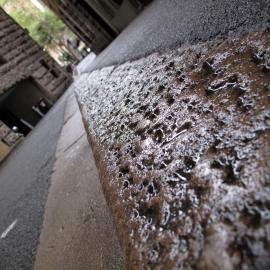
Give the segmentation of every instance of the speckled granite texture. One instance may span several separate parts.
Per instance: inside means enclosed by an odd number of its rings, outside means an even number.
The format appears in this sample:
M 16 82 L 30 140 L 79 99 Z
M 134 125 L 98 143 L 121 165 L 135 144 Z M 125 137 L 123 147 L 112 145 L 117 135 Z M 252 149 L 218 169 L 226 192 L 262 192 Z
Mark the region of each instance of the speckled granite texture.
M 113 213 L 126 258 L 127 269 L 208 269 L 212 270 L 253 269 L 270 269 L 270 186 L 270 35 L 269 29 L 238 38 L 212 41 L 152 55 L 136 61 L 118 66 L 113 66 L 82 75 L 75 84 L 78 99 L 99 170 L 104 191 L 109 205 Z

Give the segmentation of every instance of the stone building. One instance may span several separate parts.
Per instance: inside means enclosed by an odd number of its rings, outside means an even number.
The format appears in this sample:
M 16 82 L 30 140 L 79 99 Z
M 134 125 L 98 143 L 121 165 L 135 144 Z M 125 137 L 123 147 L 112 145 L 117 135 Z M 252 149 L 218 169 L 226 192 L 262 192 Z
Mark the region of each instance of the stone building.
M 145 5 L 151 1 L 141 0 L 98 0 L 94 1 L 88 0 L 42 0 L 51 10 L 53 10 L 56 14 L 78 37 L 82 41 L 96 54 L 102 51 L 137 15 Z
M 113 31 L 110 31 L 109 27 L 105 27 L 100 21 L 96 20 L 95 15 L 90 9 L 88 11 L 86 2 L 82 1 L 72 0 L 44 0 L 43 2 L 71 29 L 78 37 L 82 41 L 89 47 L 91 48 L 93 52 L 98 53 L 110 43 L 116 35 Z
M 4 10 L 0 8 L 0 77 L 1 81 L 0 88 L 0 148 L 3 150 L 7 146 L 12 148 L 19 138 L 12 129 L 22 136 L 27 135 L 49 109 L 54 102 L 60 97 L 70 84 L 72 80 L 71 75 L 65 72 L 29 35 L 28 32 L 15 22 Z

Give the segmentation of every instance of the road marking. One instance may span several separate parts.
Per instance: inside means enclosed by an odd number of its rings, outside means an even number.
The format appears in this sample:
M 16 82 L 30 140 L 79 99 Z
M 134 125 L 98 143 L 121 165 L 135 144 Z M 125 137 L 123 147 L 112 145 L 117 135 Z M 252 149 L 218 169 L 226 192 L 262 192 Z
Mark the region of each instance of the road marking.
M 15 227 L 17 223 L 17 219 L 15 219 L 2 234 L 0 238 L 2 239 L 6 238 L 6 237 L 11 230 Z

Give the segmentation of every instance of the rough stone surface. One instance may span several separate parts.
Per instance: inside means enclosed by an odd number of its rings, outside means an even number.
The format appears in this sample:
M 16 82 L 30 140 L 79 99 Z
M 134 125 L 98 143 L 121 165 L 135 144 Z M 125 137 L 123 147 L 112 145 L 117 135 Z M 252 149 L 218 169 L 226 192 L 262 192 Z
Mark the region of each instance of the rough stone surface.
M 270 245 L 270 171 L 270 132 L 270 31 L 266 30 L 236 38 L 217 40 L 177 49 L 160 54 L 153 54 L 145 58 L 118 66 L 113 66 L 82 75 L 75 85 L 88 133 L 94 152 L 99 170 L 104 191 L 114 216 L 126 258 L 127 269 L 270 269 L 269 249 Z

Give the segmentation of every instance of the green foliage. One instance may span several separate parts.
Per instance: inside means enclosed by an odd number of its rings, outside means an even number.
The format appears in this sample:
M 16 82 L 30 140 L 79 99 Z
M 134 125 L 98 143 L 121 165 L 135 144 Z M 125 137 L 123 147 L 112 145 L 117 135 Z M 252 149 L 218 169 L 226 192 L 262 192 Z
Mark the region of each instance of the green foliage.
M 59 59 L 61 62 L 66 62 L 70 63 L 74 62 L 74 60 L 71 55 L 67 52 L 65 52 L 67 51 L 63 52 Z
M 52 40 L 61 40 L 65 27 L 61 20 L 60 20 L 48 9 L 46 7 L 44 12 L 39 11 L 34 7 L 30 3 L 26 5 L 27 11 L 25 10 L 25 6 L 26 0 L 23 1 L 21 5 L 19 0 L 0 0 L 0 5 L 5 8 L 6 4 L 7 5 L 11 6 L 9 14 L 24 28 L 28 29 L 30 36 L 35 40 L 42 46 L 46 48 L 52 48 L 55 46 L 55 42 Z
M 65 27 L 63 23 L 51 12 L 47 10 L 43 13 L 41 13 L 42 17 L 41 15 L 36 23 L 32 24 L 32 29 L 30 33 L 35 40 L 42 45 L 46 47 L 47 46 L 53 46 L 53 42 L 52 44 L 53 39 L 57 40 L 61 40 L 61 37 L 65 29 Z
M 10 0 L 0 0 L 0 6 L 2 7 Z

